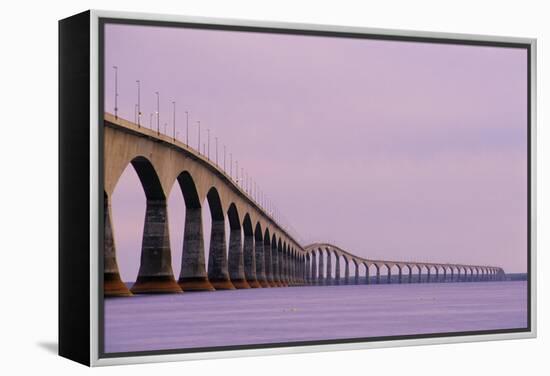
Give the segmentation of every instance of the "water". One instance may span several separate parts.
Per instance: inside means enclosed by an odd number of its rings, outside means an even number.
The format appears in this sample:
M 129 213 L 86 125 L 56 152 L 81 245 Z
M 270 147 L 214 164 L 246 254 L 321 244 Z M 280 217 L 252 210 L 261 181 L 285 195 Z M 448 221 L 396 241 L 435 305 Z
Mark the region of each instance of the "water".
M 189 293 L 177 295 L 155 295 L 105 299 L 105 352 L 120 352 L 285 342 L 448 332 L 522 328 L 527 326 L 527 285 L 525 281 L 385 285 L 367 285 L 279 288 Z

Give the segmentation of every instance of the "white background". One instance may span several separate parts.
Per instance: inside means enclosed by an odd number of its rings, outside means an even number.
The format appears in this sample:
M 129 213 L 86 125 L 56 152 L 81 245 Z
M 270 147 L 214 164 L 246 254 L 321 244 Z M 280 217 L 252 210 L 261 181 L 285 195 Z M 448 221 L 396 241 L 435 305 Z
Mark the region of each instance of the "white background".
M 76 375 L 92 372 L 99 374 L 130 373 L 134 375 L 169 374 L 280 375 L 307 374 L 330 375 L 345 373 L 364 374 L 373 373 L 417 375 L 548 374 L 550 353 L 548 315 L 548 259 L 544 252 L 548 246 L 548 201 L 543 193 L 549 190 L 548 147 L 548 132 L 544 125 L 550 84 L 542 63 L 549 65 L 546 49 L 550 36 L 549 12 L 544 1 L 483 1 L 479 0 L 443 1 L 414 0 L 370 2 L 366 1 L 244 1 L 164 1 L 79 1 L 33 2 L 21 1 L 2 4 L 0 78 L 2 178 L 0 186 L 2 202 L 1 209 L 2 233 L 0 268 L 1 287 L 0 320 L 0 371 L 3 375 L 42 373 Z M 57 338 L 57 29 L 57 20 L 89 8 L 299 22 L 404 29 L 534 37 L 538 38 L 538 269 L 539 339 L 323 353 L 114 367 L 91 370 L 55 355 Z

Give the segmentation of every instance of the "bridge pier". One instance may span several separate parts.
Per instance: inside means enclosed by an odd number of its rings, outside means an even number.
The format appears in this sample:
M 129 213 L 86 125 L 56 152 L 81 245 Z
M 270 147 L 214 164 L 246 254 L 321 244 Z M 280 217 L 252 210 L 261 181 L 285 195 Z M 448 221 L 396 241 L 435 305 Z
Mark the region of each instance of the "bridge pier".
M 318 277 L 318 285 L 324 285 L 324 260 L 323 253 L 321 250 L 319 253 L 319 258 Z
M 249 286 L 252 288 L 257 288 L 261 287 L 256 277 L 256 265 L 254 249 L 254 238 L 251 232 L 248 232 L 245 228 L 244 237 L 243 247 L 244 259 L 244 263 L 245 277 Z
M 304 285 L 304 276 L 303 263 L 303 259 L 302 255 L 298 255 L 297 263 L 298 267 L 297 266 L 298 274 L 298 281 L 300 285 Z
M 386 264 L 387 272 L 387 284 L 391 284 L 391 267 L 387 265 Z
M 369 265 L 367 263 L 363 264 L 365 265 L 365 284 L 370 284 L 369 278 L 370 279 Z
M 300 285 L 304 285 L 305 284 L 305 280 L 304 273 L 305 273 L 304 266 L 305 261 L 302 255 L 300 254 L 298 257 L 298 263 L 299 279 Z
M 269 287 L 278 287 L 274 280 L 273 275 L 272 255 L 271 252 L 271 241 L 268 232 L 264 240 L 264 251 L 265 261 L 264 259 L 265 269 L 266 281 Z
M 171 262 L 171 257 L 166 200 L 158 198 L 148 198 L 147 201 L 141 253 L 141 259 L 139 271 L 137 279 L 131 289 L 132 293 L 179 293 L 183 292 L 174 277 Z
M 300 257 L 298 253 L 296 251 L 294 256 L 295 262 L 294 261 L 295 268 L 295 284 L 299 286 L 300 285 L 301 285 L 300 263 Z
M 283 246 L 279 245 L 279 266 L 280 278 L 281 282 L 284 287 L 288 287 L 288 282 L 286 273 L 287 273 L 286 267 L 287 267 L 286 263 L 287 263 L 286 257 L 285 246 Z
M 350 276 L 349 269 L 349 262 L 351 262 L 347 259 L 346 258 L 345 269 L 345 285 L 349 285 L 350 284 L 349 277 Z
M 340 256 L 338 255 L 336 255 L 335 270 L 335 283 L 336 285 L 340 285 L 341 284 L 340 267 Z
M 254 244 L 254 249 L 256 265 L 256 278 L 258 282 L 262 288 L 268 288 L 269 286 L 266 277 L 265 268 L 265 264 L 264 243 L 262 237 L 262 235 L 256 232 Z
M 376 264 L 375 263 L 376 271 L 376 284 L 380 284 L 380 267 Z
M 284 258 L 285 278 L 288 287 L 293 286 L 293 285 L 291 273 L 291 259 L 290 250 L 291 249 L 287 248 L 284 254 Z
M 317 265 L 317 261 L 316 252 L 314 251 L 312 252 L 311 253 L 311 283 L 312 285 L 316 285 L 318 284 Z
M 202 227 L 202 214 L 200 206 L 199 208 L 187 208 L 186 212 L 181 267 L 180 275 L 178 281 L 180 288 L 184 291 L 213 291 L 214 287 L 210 283 L 208 279 L 205 267 L 204 247 L 204 243 Z
M 398 269 L 398 283 L 401 284 L 402 284 L 402 270 L 401 266 L 397 265 Z
M 279 254 L 280 256 L 280 266 L 281 280 L 284 286 L 287 287 L 289 286 L 287 272 L 287 262 L 286 247 L 284 244 L 281 249 Z
M 304 259 L 304 283 L 307 285 L 311 284 L 310 283 L 310 258 L 309 254 L 305 254 Z
M 359 267 L 358 263 L 354 260 L 355 270 L 355 282 L 354 280 L 355 285 L 358 285 L 359 283 L 359 276 L 360 278 L 359 271 Z
M 332 285 L 333 281 L 332 280 L 332 258 L 329 250 L 327 248 L 326 253 L 327 257 L 326 276 L 326 285 Z
M 228 261 L 229 265 L 229 275 L 231 282 L 236 289 L 248 289 L 250 287 L 246 280 L 244 269 L 244 259 L 241 230 L 240 228 L 231 228 L 229 239 Z
M 228 266 L 226 252 L 225 223 L 223 218 L 223 216 L 221 220 L 213 219 L 212 221 L 209 256 L 208 269 L 208 276 L 210 282 L 216 290 L 227 290 L 236 289 L 229 279 Z
M 111 222 L 111 206 L 106 193 L 104 196 L 104 289 L 103 287 L 105 297 L 119 296 L 132 296 L 132 294 L 128 288 L 123 282 L 120 277 L 116 256 L 116 251 Z
M 288 254 L 288 280 L 291 286 L 296 286 L 296 277 L 294 274 L 294 267 L 296 266 L 294 263 L 294 252 L 289 247 Z
M 279 267 L 278 256 L 277 244 L 276 243 L 275 238 L 274 238 L 271 245 L 271 254 L 272 270 L 274 286 L 277 287 L 281 287 Z
M 303 256 L 303 262 L 302 266 L 303 270 L 303 275 L 304 283 L 305 285 L 309 285 L 309 274 L 308 266 L 307 266 L 309 261 L 307 256 L 305 253 Z
M 300 271 L 301 269 L 300 256 L 297 251 L 296 254 L 296 256 L 294 256 L 296 259 L 295 266 L 296 264 L 295 270 L 296 268 L 296 284 L 299 286 L 303 285 L 302 284 L 302 275 Z
M 287 260 L 286 258 L 287 264 L 287 277 L 289 286 L 294 286 L 295 284 L 293 274 L 293 264 L 292 266 L 293 260 L 293 256 L 290 247 L 289 247 L 287 251 Z

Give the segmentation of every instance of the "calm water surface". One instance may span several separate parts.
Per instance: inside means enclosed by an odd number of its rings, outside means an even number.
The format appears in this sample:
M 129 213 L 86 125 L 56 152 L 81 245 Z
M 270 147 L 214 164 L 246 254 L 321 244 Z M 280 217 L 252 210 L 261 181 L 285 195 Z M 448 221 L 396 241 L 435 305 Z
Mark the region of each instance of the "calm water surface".
M 462 331 L 520 328 L 527 326 L 527 283 L 523 281 L 502 282 L 337 286 L 280 288 L 188 293 L 176 295 L 155 295 L 105 299 L 105 352 L 118 352 L 283 342 L 352 338 Z

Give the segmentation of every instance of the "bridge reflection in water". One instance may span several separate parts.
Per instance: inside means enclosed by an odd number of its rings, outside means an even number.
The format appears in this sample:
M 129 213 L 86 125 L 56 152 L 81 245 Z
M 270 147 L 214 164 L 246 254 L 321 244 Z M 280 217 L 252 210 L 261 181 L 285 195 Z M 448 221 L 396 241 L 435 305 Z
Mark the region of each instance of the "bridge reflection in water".
M 184 291 L 208 291 L 224 289 L 264 288 L 303 285 L 330 285 L 370 283 L 416 283 L 486 281 L 500 280 L 505 276 L 501 267 L 410 261 L 373 260 L 360 257 L 331 244 L 321 242 L 303 247 L 271 212 L 258 203 L 250 186 L 229 175 L 218 164 L 188 145 L 152 129 L 145 128 L 106 113 L 104 117 L 104 296 L 128 296 L 141 293 L 180 293 Z M 146 206 L 139 273 L 130 291 L 121 280 L 116 259 L 115 239 L 116 235 L 112 225 L 110 198 L 121 175 L 130 163 L 136 171 L 146 195 Z M 181 271 L 177 281 L 173 273 L 168 225 L 167 198 L 175 185 L 182 191 L 186 209 Z M 201 203 L 208 201 L 212 221 L 208 265 L 206 269 Z M 229 224 L 229 245 L 226 244 L 226 218 Z M 354 266 L 354 276 L 350 275 L 350 265 Z

